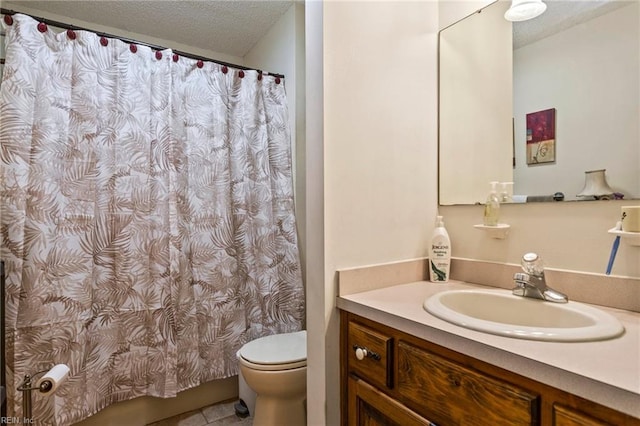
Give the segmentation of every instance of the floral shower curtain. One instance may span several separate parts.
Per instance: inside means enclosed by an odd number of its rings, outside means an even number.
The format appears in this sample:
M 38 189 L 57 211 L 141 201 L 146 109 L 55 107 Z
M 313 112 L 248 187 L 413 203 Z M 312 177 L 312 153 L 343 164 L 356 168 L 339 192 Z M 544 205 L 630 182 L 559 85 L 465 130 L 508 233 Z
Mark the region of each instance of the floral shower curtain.
M 246 342 L 263 335 L 301 330 L 304 311 L 293 202 L 289 129 L 284 85 L 273 77 L 173 55 L 169 49 L 160 52 L 82 31 L 54 33 L 26 15 L 14 15 L 12 25 L 6 25 L 6 62 L 0 93 L 0 208 L 1 258 L 7 263 L 6 316 L 9 414 L 22 416 L 21 395 L 15 390 L 24 376 L 63 362 L 71 368 L 70 380 L 51 397 L 34 396 L 34 418 L 39 424 L 72 424 L 113 403 L 144 395 L 171 397 L 179 391 L 237 373 L 236 351 Z

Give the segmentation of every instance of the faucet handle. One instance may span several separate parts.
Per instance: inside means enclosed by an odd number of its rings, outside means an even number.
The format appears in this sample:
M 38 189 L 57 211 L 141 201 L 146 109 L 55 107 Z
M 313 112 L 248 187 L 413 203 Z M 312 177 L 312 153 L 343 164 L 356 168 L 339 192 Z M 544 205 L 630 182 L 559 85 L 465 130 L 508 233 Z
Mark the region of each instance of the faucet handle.
M 531 278 L 529 274 L 520 272 L 521 273 L 515 273 L 513 279 L 514 280 L 517 287 L 523 288 L 531 285 L 530 280 Z
M 544 274 L 544 267 L 542 259 L 538 254 L 531 252 L 532 253 L 527 253 L 522 257 L 521 265 L 524 271 L 529 274 L 540 277 Z

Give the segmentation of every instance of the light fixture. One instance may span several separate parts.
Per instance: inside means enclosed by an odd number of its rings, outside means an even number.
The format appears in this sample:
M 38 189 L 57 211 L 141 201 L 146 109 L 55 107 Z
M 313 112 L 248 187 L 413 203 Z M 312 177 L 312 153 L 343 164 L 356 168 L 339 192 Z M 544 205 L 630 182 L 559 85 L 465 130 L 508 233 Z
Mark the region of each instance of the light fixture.
M 504 17 L 509 21 L 523 21 L 535 18 L 543 13 L 548 6 L 540 0 L 512 0 L 511 7 L 505 12 Z
M 600 170 L 585 171 L 585 185 L 581 192 L 576 197 L 593 197 L 597 200 L 614 199 L 614 191 L 607 183 L 605 175 L 605 168 Z

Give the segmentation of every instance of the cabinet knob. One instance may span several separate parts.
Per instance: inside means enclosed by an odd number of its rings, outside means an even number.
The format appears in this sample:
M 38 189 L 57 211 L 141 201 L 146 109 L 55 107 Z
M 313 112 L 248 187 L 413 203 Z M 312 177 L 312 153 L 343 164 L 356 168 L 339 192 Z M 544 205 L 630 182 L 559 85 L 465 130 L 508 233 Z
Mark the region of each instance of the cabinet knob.
M 361 361 L 365 358 L 369 358 L 375 360 L 375 361 L 379 361 L 381 360 L 381 356 L 377 353 L 369 350 L 365 347 L 362 347 L 357 345 L 353 345 L 353 350 L 354 348 L 356 358 Z

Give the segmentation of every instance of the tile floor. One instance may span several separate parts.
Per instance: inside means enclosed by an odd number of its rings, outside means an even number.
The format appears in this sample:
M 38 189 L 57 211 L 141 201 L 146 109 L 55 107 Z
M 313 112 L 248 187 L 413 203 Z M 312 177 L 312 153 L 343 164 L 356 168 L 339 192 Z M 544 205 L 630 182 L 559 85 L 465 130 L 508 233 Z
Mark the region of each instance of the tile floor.
M 230 425 L 237 426 L 252 426 L 252 417 L 240 418 L 235 415 L 234 404 L 237 401 L 227 401 L 185 413 L 150 424 L 147 426 L 226 426 Z

